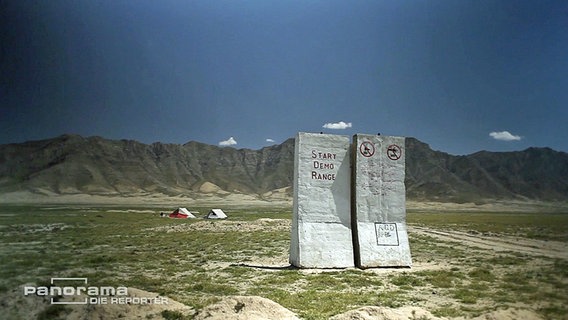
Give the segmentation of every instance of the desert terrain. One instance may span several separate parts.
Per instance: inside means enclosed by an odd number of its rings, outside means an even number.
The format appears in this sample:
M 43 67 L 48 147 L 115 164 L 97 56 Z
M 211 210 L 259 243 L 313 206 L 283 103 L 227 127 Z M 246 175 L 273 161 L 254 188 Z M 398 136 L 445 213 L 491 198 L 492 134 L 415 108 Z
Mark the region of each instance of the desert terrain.
M 38 198 L 24 205 L 16 198 L 0 207 L 0 236 L 4 245 L 0 251 L 0 304 L 6 319 L 95 319 L 106 318 L 153 319 L 568 319 L 568 310 L 565 303 L 568 299 L 568 215 L 562 206 L 533 202 L 529 203 L 453 204 L 409 202 L 407 218 L 413 262 L 412 268 L 388 269 L 294 269 L 288 262 L 291 211 L 290 202 L 260 202 L 253 199 L 223 196 L 199 199 L 163 198 L 109 198 L 81 196 Z M 48 286 L 52 277 L 73 277 L 88 278 L 89 285 L 127 287 L 129 296 L 167 298 L 168 304 L 126 304 L 51 305 L 51 296 L 24 295 L 24 286 Z M 188 207 L 199 218 L 187 220 L 160 218 L 159 212 L 172 210 L 178 206 Z M 212 221 L 200 218 L 212 207 L 222 208 L 229 216 L 228 220 Z

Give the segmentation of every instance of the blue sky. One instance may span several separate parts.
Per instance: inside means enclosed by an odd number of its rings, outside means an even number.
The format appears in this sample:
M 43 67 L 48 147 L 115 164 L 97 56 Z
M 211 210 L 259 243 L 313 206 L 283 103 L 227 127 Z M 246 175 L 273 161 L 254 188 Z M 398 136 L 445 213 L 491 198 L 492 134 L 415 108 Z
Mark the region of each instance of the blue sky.
M 66 133 L 97 135 L 112 139 L 132 139 L 144 142 L 184 143 L 193 140 L 216 145 L 223 142 L 236 148 L 259 148 L 284 141 L 300 131 L 346 134 L 367 133 L 416 137 L 433 148 L 454 154 L 467 154 L 482 150 L 499 151 L 521 150 L 531 146 L 548 147 L 568 152 L 568 1 L 487 1 L 483 0 L 379 1 L 332 1 L 200 0 L 192 1 L 112 0 L 20 1 L 4 1 L 0 10 L 0 144 L 49 138 Z

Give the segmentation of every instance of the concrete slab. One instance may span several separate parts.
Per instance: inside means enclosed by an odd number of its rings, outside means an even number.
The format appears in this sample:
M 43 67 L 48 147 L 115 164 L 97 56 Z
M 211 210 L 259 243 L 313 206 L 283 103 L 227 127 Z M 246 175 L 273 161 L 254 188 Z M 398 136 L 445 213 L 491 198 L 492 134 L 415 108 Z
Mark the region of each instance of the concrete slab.
M 412 263 L 406 225 L 405 188 L 404 180 L 405 176 L 405 142 L 404 137 L 399 137 L 356 134 L 353 139 L 352 204 L 352 224 L 355 262 L 356 266 L 361 268 L 382 267 L 410 267 Z
M 351 177 L 350 158 L 350 140 L 348 136 L 308 133 L 297 133 L 295 144 L 293 216 L 292 223 L 290 254 L 290 264 L 302 268 L 345 268 L 354 266 L 351 225 L 350 182 Z

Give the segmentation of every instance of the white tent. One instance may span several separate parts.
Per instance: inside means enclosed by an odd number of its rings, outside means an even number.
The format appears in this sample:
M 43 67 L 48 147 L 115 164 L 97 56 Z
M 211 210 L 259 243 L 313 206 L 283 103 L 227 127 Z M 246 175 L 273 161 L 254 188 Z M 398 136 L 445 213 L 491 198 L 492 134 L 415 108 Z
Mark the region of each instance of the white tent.
M 189 212 L 186 208 L 179 208 L 175 210 L 168 216 L 171 218 L 195 218 L 195 216 Z
M 227 215 L 220 209 L 212 209 L 208 214 L 206 217 L 208 219 L 226 219 L 227 217 Z

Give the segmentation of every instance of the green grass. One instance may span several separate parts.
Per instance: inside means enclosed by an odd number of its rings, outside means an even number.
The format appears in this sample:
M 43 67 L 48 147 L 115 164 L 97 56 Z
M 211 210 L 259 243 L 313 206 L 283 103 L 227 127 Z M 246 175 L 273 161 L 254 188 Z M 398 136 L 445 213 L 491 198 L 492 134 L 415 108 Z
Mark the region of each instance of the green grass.
M 425 285 L 424 281 L 421 278 L 411 274 L 405 273 L 396 276 L 391 279 L 391 283 L 403 288 L 407 289 L 411 289 L 414 287 L 420 287 Z
M 166 310 L 165 310 L 161 312 L 161 316 L 166 320 L 185 320 L 190 318 L 185 316 L 185 315 L 178 311 Z
M 278 222 L 263 222 L 264 227 L 253 232 L 221 228 L 229 223 L 254 223 L 260 218 L 291 219 L 291 210 L 287 208 L 249 208 L 226 210 L 230 218 L 225 221 L 211 221 L 212 230 L 190 229 L 183 232 L 166 232 L 180 226 L 191 226 L 204 220 L 179 220 L 159 218 L 158 214 L 163 208 L 141 207 L 137 208 L 70 206 L 0 206 L 0 295 L 9 293 L 12 289 L 29 282 L 46 283 L 52 277 L 87 277 L 91 285 L 112 286 L 130 286 L 158 293 L 192 306 L 198 310 L 228 295 L 257 295 L 272 299 L 307 319 L 326 319 L 330 316 L 366 305 L 397 307 L 408 305 L 422 305 L 433 297 L 444 302 L 431 309 L 435 315 L 448 317 L 479 314 L 486 311 L 522 303 L 533 305 L 544 318 L 557 318 L 568 313 L 568 260 L 527 256 L 510 252 L 495 253 L 491 251 L 456 246 L 452 241 L 442 241 L 430 236 L 409 234 L 414 264 L 442 265 L 438 268 L 386 271 L 347 269 L 313 273 L 291 268 L 255 268 L 259 260 L 281 259 L 285 264 L 289 245 L 289 230 L 269 228 Z M 458 213 L 409 213 L 408 224 L 469 232 L 479 235 L 506 235 L 567 242 L 568 214 Z M 40 315 L 44 318 L 65 317 L 66 309 L 46 306 Z M 183 316 L 173 311 L 161 315 L 169 319 L 177 319 Z M 197 208 L 202 216 L 208 208 Z M 119 212 L 132 208 L 141 212 Z M 28 211 L 38 213 L 29 218 Z
M 48 320 L 65 319 L 69 311 L 70 310 L 63 305 L 50 305 L 50 306 L 40 312 L 37 317 L 38 320 Z
M 431 271 L 425 271 L 417 272 L 415 276 L 420 276 L 423 280 L 425 282 L 431 286 L 437 288 L 449 288 L 453 287 L 460 286 L 465 278 L 462 272 L 450 270 L 433 270 Z

